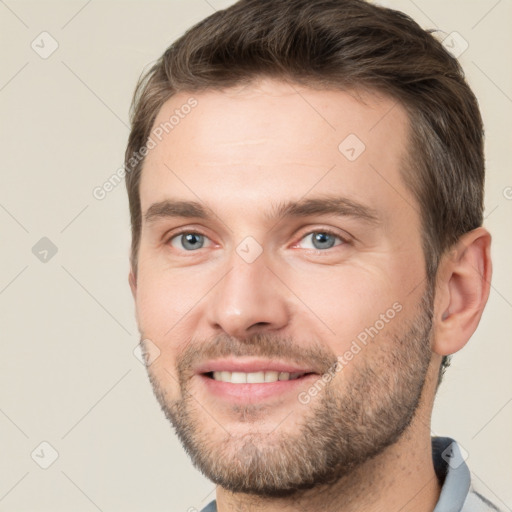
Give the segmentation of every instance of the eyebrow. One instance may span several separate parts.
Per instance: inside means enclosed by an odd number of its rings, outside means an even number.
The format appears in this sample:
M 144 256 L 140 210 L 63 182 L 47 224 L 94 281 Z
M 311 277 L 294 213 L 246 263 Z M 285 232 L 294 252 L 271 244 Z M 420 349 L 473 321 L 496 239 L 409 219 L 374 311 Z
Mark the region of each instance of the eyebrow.
M 348 198 L 335 196 L 323 196 L 303 199 L 296 201 L 283 201 L 272 204 L 268 212 L 264 214 L 265 220 L 271 221 L 283 218 L 305 217 L 316 215 L 333 215 L 341 217 L 351 217 L 359 219 L 371 224 L 378 224 L 381 220 L 376 210 L 368 206 Z M 148 208 L 144 216 L 145 223 L 151 223 L 166 218 L 196 218 L 208 220 L 214 217 L 210 209 L 195 201 L 187 201 L 167 199 L 153 204 Z

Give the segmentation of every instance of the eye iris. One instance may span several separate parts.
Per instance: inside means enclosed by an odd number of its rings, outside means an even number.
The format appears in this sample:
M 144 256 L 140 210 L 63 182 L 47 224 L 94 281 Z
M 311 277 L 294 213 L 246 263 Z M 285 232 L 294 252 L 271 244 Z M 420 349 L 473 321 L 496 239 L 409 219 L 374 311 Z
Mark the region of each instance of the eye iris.
M 314 233 L 313 236 L 313 244 L 314 244 L 317 249 L 322 249 L 329 248 L 333 247 L 334 243 L 334 238 L 332 234 L 320 232 L 318 233 Z M 326 243 L 326 239 L 327 239 L 327 246 L 325 245 L 320 245 L 320 247 L 316 247 L 316 241 L 320 244 L 324 244 Z M 328 240 L 329 238 L 332 240 Z
M 183 243 L 183 247 L 191 249 L 194 249 L 202 246 L 204 242 L 203 237 L 204 239 L 203 235 L 192 233 L 187 233 L 189 234 L 182 235 L 181 238 Z M 198 239 L 200 241 L 199 246 L 197 243 Z M 187 247 L 187 244 L 192 244 L 192 245 Z

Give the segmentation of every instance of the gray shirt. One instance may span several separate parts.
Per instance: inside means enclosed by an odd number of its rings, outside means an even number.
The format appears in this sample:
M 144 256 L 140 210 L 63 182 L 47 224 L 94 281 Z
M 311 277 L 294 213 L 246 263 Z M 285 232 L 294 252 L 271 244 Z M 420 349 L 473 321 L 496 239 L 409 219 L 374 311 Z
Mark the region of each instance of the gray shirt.
M 432 452 L 434 468 L 442 488 L 439 499 L 433 512 L 484 512 L 497 511 L 502 511 L 476 490 L 472 481 L 470 472 L 457 442 L 447 437 L 432 437 Z M 216 502 L 212 501 L 200 512 L 217 512 Z

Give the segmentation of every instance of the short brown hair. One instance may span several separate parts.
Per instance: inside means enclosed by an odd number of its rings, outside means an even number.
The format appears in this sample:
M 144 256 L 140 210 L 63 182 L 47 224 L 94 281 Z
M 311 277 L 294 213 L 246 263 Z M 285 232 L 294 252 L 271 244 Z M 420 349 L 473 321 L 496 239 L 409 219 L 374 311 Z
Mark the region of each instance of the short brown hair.
M 178 92 L 225 88 L 246 83 L 260 77 L 270 77 L 318 88 L 364 90 L 384 93 L 399 102 L 408 112 L 410 123 L 408 153 L 400 174 L 418 202 L 423 230 L 423 248 L 429 285 L 433 285 L 440 256 L 465 233 L 481 225 L 483 220 L 484 158 L 483 149 L 483 125 L 476 98 L 465 80 L 463 71 L 458 62 L 428 30 L 424 30 L 406 14 L 359 0 L 240 0 L 229 8 L 216 12 L 193 27 L 171 45 L 138 83 L 132 105 L 131 130 L 125 156 L 126 182 L 128 192 L 132 230 L 131 265 L 136 274 L 141 228 L 141 212 L 139 186 L 144 158 L 133 158 L 148 141 L 157 114 L 165 101 Z M 449 359 L 444 356 L 442 368 L 448 365 Z

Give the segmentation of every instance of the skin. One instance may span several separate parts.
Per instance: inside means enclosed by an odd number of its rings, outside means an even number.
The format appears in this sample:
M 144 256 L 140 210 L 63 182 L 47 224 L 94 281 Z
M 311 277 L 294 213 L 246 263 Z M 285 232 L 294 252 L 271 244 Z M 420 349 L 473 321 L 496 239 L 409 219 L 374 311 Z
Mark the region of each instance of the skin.
M 426 287 L 419 207 L 398 173 L 407 148 L 408 118 L 403 108 L 390 98 L 371 93 L 314 90 L 273 80 L 260 80 L 245 87 L 173 96 L 160 110 L 154 126 L 166 120 L 193 95 L 199 104 L 146 156 L 140 187 L 143 216 L 151 205 L 170 198 L 197 201 L 212 209 L 212 219 L 162 218 L 143 223 L 137 277 L 133 268 L 129 275 L 141 338 L 148 339 L 159 355 L 147 369 L 160 401 L 171 409 L 188 394 L 193 397 L 186 405 L 198 436 L 211 447 L 222 446 L 226 462 L 239 463 L 243 439 L 251 438 L 260 454 L 280 440 L 296 438 L 301 423 L 313 417 L 323 396 L 343 397 L 367 365 L 390 378 L 402 369 L 382 355 L 392 351 L 417 319 Z M 270 496 L 231 491 L 218 485 L 216 495 L 218 511 L 368 510 L 432 511 L 441 493 L 431 459 L 430 421 L 441 356 L 461 350 L 475 330 L 488 297 L 491 272 L 489 232 L 480 228 L 466 234 L 443 256 L 438 270 L 430 336 L 430 361 L 420 381 L 421 392 L 412 422 L 395 443 L 344 474 L 338 481 L 295 492 L 288 496 Z M 345 366 L 309 406 L 299 403 L 296 396 L 238 408 L 212 395 L 185 363 L 213 354 L 211 339 L 234 340 L 250 354 L 259 354 L 254 342 L 259 334 L 291 340 L 282 353 L 285 361 L 288 346 L 291 358 L 310 349 L 329 357 L 344 354 L 354 339 L 397 302 L 403 307 L 398 316 L 383 328 L 376 338 Z M 325 195 L 341 195 L 374 209 L 379 221 L 371 224 L 359 218 L 317 214 L 302 218 L 266 219 L 271 203 Z M 355 134 L 367 147 L 356 160 L 350 162 L 337 147 L 350 134 Z M 335 247 L 314 251 L 311 233 L 334 229 L 346 242 L 336 239 Z M 176 232 L 180 228 L 206 235 L 205 247 L 187 252 Z M 250 235 L 264 252 L 250 264 L 235 249 Z M 376 380 L 368 390 L 383 389 Z M 192 352 L 196 359 L 183 359 Z

